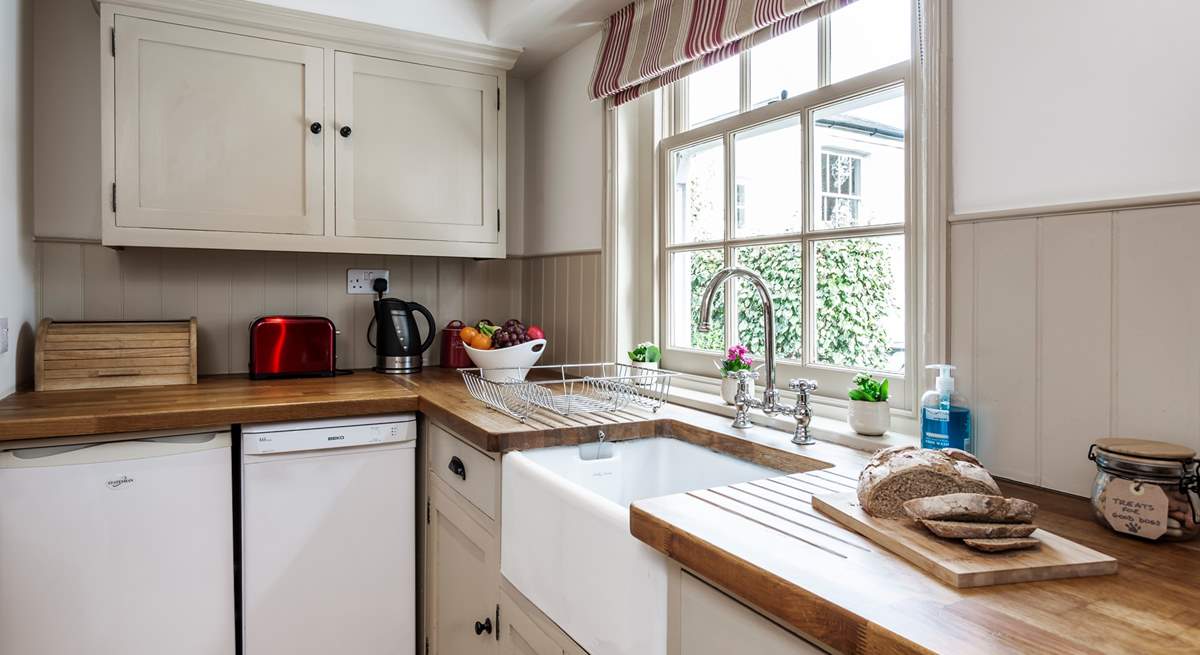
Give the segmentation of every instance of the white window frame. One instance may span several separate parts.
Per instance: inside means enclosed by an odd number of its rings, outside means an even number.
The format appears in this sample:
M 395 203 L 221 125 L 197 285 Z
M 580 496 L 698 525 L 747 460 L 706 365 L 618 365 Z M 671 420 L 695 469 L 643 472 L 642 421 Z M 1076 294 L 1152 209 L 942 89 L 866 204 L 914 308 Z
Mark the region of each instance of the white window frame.
M 818 24 L 818 89 L 754 108 L 749 105 L 749 76 L 751 51 L 741 54 L 740 113 L 679 132 L 675 127 L 687 125 L 686 78 L 663 92 L 666 137 L 657 143 L 658 198 L 657 249 L 659 277 L 658 338 L 663 347 L 663 367 L 705 377 L 715 377 L 712 352 L 671 345 L 671 253 L 721 248 L 726 262 L 732 261 L 734 247 L 796 242 L 803 245 L 804 287 L 804 362 L 778 359 L 777 379 L 782 381 L 794 377 L 814 378 L 820 386 L 818 402 L 844 405 L 845 393 L 858 371 L 816 363 L 814 243 L 826 239 L 903 234 L 905 241 L 905 369 L 903 373 L 869 371 L 891 380 L 891 406 L 900 413 L 911 413 L 915 400 L 920 341 L 916 336 L 923 310 L 918 304 L 921 280 L 918 276 L 918 255 L 922 240 L 914 220 L 918 195 L 914 189 L 915 140 L 920 92 L 915 81 L 916 39 L 911 59 L 836 83 L 829 83 L 828 17 Z M 814 172 L 821 153 L 810 138 L 815 113 L 818 109 L 902 85 L 906 101 L 906 148 L 904 222 L 895 225 L 813 230 L 820 194 Z M 803 117 L 803 228 L 797 233 L 748 238 L 734 238 L 736 172 L 733 168 L 733 140 L 736 133 L 789 116 Z M 674 198 L 671 161 L 673 153 L 689 146 L 715 139 L 723 139 L 725 150 L 726 205 L 724 238 L 714 241 L 668 245 Z M 737 307 L 733 281 L 724 289 L 728 307 Z M 726 334 L 731 334 L 737 311 L 726 311 Z

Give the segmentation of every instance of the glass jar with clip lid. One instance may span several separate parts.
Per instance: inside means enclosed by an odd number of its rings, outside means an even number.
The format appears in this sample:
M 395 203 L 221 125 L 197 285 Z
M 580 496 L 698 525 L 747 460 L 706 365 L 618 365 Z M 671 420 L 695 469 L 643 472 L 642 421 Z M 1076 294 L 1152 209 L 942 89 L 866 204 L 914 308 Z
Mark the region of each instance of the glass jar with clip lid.
M 1200 479 L 1195 450 L 1166 442 L 1116 437 L 1097 440 L 1089 449 L 1088 456 L 1097 466 L 1091 497 L 1094 514 L 1097 521 L 1115 531 L 1154 541 L 1187 541 L 1200 535 Z

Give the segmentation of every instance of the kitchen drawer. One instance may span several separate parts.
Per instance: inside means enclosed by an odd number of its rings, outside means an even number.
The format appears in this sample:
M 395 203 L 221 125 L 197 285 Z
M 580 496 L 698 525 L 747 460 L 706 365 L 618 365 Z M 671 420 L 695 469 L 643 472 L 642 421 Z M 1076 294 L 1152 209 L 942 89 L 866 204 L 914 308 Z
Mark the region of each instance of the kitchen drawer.
M 473 505 L 492 519 L 496 519 L 496 504 L 498 465 L 495 460 L 464 442 L 448 431 L 431 421 L 428 426 L 430 457 L 430 466 L 435 475 L 464 497 Z

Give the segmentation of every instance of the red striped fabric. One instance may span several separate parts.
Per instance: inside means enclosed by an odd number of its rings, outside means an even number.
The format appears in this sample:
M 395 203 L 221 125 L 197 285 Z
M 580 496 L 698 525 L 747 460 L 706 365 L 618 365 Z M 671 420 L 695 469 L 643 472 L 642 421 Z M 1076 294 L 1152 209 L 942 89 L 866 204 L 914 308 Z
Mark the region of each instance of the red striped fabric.
M 635 0 L 612 15 L 603 25 L 602 44 L 597 54 L 589 91 L 592 100 L 608 98 L 612 107 L 622 104 L 809 22 L 855 0 Z

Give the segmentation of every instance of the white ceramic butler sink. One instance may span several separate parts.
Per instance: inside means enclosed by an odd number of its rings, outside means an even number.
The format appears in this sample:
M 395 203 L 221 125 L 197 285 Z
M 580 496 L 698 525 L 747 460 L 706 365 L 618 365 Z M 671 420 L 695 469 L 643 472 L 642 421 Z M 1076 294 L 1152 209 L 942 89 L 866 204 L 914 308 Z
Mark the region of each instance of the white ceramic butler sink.
M 635 500 L 777 476 L 780 472 L 670 438 L 655 437 L 613 443 L 611 459 L 581 460 L 578 446 L 554 447 L 507 454 L 503 457 L 501 561 L 501 574 L 592 655 L 663 655 L 666 651 L 667 597 L 667 559 L 632 536 L 629 530 L 629 506 Z

